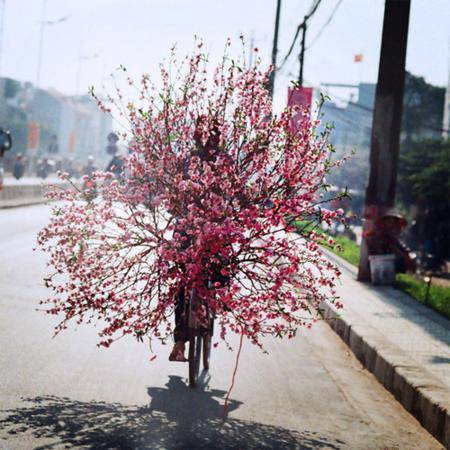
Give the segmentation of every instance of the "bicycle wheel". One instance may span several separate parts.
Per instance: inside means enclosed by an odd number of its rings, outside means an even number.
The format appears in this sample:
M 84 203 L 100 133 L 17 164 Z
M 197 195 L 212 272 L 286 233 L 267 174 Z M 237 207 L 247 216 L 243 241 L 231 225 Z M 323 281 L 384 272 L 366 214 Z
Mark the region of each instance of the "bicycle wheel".
M 197 383 L 199 373 L 201 353 L 202 342 L 202 338 L 201 334 L 197 332 L 193 332 L 190 339 L 189 344 L 189 358 L 188 356 L 189 364 L 189 388 L 195 388 Z
M 212 337 L 214 333 L 214 316 L 208 311 L 209 318 L 208 319 L 208 327 L 203 336 L 203 366 L 204 370 L 209 370 L 210 364 L 210 358 L 212 346 Z

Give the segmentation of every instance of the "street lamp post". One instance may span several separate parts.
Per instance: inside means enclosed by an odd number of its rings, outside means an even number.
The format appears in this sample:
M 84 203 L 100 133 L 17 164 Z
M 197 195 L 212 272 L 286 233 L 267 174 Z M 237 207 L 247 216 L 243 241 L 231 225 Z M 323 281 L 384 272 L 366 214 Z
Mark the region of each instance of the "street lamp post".
M 50 21 L 46 19 L 47 0 L 42 0 L 42 12 L 41 21 L 39 42 L 38 53 L 38 61 L 36 79 L 36 88 L 40 87 L 41 72 L 43 55 L 43 50 L 44 36 L 45 26 L 49 26 L 58 24 L 66 21 L 70 16 L 65 16 L 58 19 Z
M 36 88 L 34 92 L 34 100 L 32 110 L 33 120 L 39 123 L 38 116 L 39 118 L 38 109 L 38 91 L 40 87 L 41 79 L 41 71 L 42 67 L 43 55 L 44 39 L 45 27 L 59 24 L 66 21 L 70 16 L 63 16 L 58 19 L 54 20 L 46 20 L 47 6 L 47 0 L 42 0 L 42 11 L 40 25 L 39 45 L 38 50 L 38 58 L 36 76 Z M 32 158 L 30 158 L 30 163 L 31 169 L 33 172 L 36 165 L 37 154 L 36 156 L 37 148 L 36 151 Z
M 76 76 L 76 80 L 75 95 L 78 95 L 79 91 L 81 76 L 82 66 L 82 62 L 92 60 L 98 58 L 101 54 L 97 53 L 90 55 L 83 55 L 83 45 L 81 41 L 80 43 L 78 61 L 77 71 Z
M 0 22 L 0 76 L 2 72 L 3 47 L 3 43 L 4 25 L 4 21 L 6 4 L 6 0 L 0 0 L 0 15 L 1 13 Z
M 42 5 L 42 14 L 41 18 L 40 35 L 39 39 L 38 56 L 38 61 L 36 79 L 36 88 L 40 88 L 40 79 L 42 60 L 43 43 L 44 35 L 44 29 L 45 19 L 47 0 L 43 0 Z

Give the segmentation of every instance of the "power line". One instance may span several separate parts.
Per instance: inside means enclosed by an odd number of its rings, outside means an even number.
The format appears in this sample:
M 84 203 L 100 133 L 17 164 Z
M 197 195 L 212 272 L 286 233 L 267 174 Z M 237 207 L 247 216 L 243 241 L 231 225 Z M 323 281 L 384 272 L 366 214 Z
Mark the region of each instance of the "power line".
M 317 40 L 318 40 L 325 29 L 328 26 L 332 20 L 343 0 L 339 0 L 335 6 L 327 21 L 325 23 L 319 32 L 312 41 L 306 49 L 308 50 L 308 49 L 312 47 Z
M 348 106 L 349 105 L 373 114 L 374 110 L 373 108 L 351 101 L 350 101 L 343 97 L 335 94 L 333 94 L 332 98 L 346 102 Z M 420 127 L 433 131 L 445 133 L 449 133 L 450 129 L 435 127 L 425 124 Z M 322 92 L 322 88 L 311 83 L 307 82 L 309 86 Z M 346 114 L 345 109 L 339 108 L 335 110 L 342 114 Z M 290 72 L 286 73 L 285 78 L 295 75 Z M 367 124 L 362 126 L 367 127 Z M 357 124 L 360 125 L 362 124 Z
M 310 12 L 305 16 L 303 21 L 299 24 L 296 30 L 295 34 L 288 52 L 281 64 L 276 70 L 280 70 L 283 66 L 291 54 L 292 52 L 298 37 L 301 30 L 303 30 L 306 26 L 307 21 L 313 16 L 316 11 L 322 0 L 316 0 L 312 5 L 310 9 Z
M 310 11 L 306 17 L 305 15 L 304 21 L 310 20 L 309 19 L 316 11 L 318 7 L 322 0 L 316 0 L 315 4 L 313 3 L 311 7 Z
M 284 65 L 291 54 L 295 44 L 298 36 L 303 24 L 300 24 L 297 28 L 296 32 L 293 39 L 290 47 L 288 53 L 287 53 L 279 67 L 278 66 L 277 70 L 280 70 Z
M 374 109 L 351 101 L 348 101 L 348 105 L 350 105 L 365 111 L 372 113 L 374 112 Z M 447 129 L 436 127 L 431 126 L 426 124 L 424 124 L 420 127 L 427 129 L 438 132 L 449 132 L 449 130 Z M 337 98 L 337 99 L 345 101 L 345 99 L 336 95 L 333 95 L 333 97 Z

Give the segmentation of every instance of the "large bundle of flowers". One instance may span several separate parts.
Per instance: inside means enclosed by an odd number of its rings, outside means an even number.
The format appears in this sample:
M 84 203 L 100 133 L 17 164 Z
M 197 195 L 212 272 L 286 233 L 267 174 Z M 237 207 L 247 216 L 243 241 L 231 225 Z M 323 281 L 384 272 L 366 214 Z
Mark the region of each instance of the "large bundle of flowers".
M 262 71 L 259 63 L 249 69 L 225 56 L 213 73 L 209 75 L 207 58 L 199 45 L 195 52 L 179 63 L 173 58 L 161 71 L 158 88 L 146 74 L 137 82 L 127 79 L 138 95 L 136 102 L 126 102 L 121 89 L 104 104 L 92 93 L 103 110 L 120 110 L 118 117 L 126 118 L 129 125 L 130 150 L 121 176 L 97 172 L 92 176 L 98 196 L 92 196 L 92 188 L 51 191 L 49 196 L 63 201 L 55 204 L 51 221 L 39 235 L 38 242 L 49 254 L 55 273 L 45 281 L 55 292 L 46 302 L 50 313 L 64 315 L 57 331 L 66 328 L 71 318 L 78 323 L 96 321 L 104 325 L 100 333 L 100 345 L 108 346 L 116 339 L 129 334 L 141 339 L 145 337 L 166 340 L 172 333 L 175 298 L 180 289 L 195 289 L 201 300 L 215 312 L 222 340 L 229 331 L 240 333 L 259 346 L 263 335 L 294 337 L 299 326 L 311 325 L 324 300 L 340 305 L 333 287 L 340 272 L 322 255 L 318 243 L 323 239 L 310 223 L 335 220 L 339 213 L 323 208 L 325 176 L 332 164 L 326 132 L 316 132 L 319 123 L 297 109 L 286 108 L 278 115 L 273 115 L 271 100 L 267 90 L 268 71 Z M 302 233 L 298 234 L 298 223 L 304 224 Z

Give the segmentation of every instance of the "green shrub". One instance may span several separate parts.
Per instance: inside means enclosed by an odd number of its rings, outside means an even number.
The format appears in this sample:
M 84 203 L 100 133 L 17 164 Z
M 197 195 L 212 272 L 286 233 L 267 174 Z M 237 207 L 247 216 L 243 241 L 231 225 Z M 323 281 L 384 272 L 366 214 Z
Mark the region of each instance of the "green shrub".
M 407 274 L 400 273 L 396 275 L 396 287 L 402 290 L 421 303 L 428 306 L 450 319 L 450 288 L 441 286 L 431 285 L 429 290 L 428 301 L 426 301 L 427 283 L 412 276 Z

